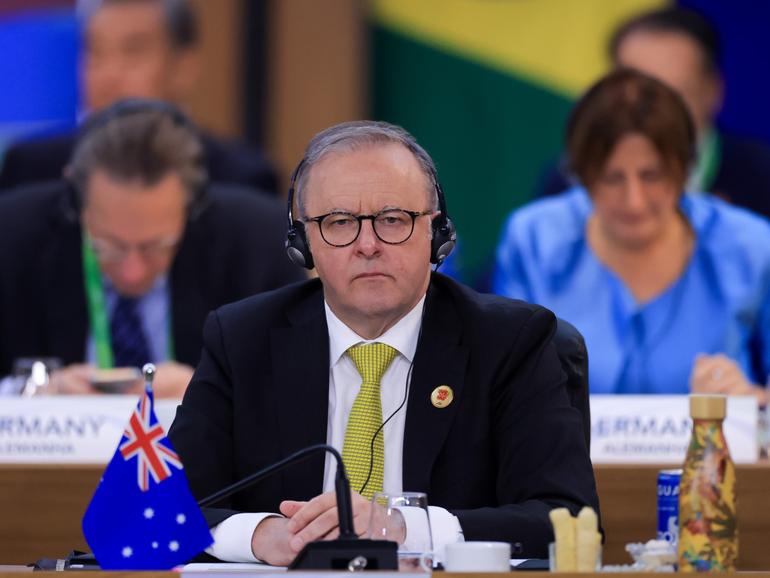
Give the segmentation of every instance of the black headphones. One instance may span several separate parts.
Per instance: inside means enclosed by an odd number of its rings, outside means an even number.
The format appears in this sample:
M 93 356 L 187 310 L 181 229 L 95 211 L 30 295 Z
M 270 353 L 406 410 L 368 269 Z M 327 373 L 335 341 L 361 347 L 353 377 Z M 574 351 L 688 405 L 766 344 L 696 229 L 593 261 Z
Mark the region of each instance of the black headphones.
M 201 156 L 198 162 L 203 172 L 207 175 L 204 146 L 199 129 L 194 124 L 178 107 L 166 101 L 144 98 L 128 98 L 118 101 L 103 109 L 88 116 L 78 131 L 73 148 L 73 156 L 79 145 L 90 135 L 97 131 L 102 129 L 115 120 L 141 114 L 155 113 L 170 119 L 175 126 L 188 131 L 201 143 Z M 188 209 L 189 218 L 194 218 L 202 211 L 205 205 L 204 197 L 208 179 L 204 178 L 202 183 L 191 192 L 191 199 Z M 69 176 L 65 175 L 65 179 L 71 184 L 72 206 L 76 214 L 80 211 L 80 191 L 77 191 L 75 184 Z
M 290 261 L 296 265 L 309 269 L 314 268 L 314 262 L 307 239 L 304 221 L 293 219 L 293 206 L 297 179 L 301 170 L 307 161 L 304 157 L 291 174 L 290 185 L 288 193 L 288 207 L 287 211 L 288 223 L 287 239 L 285 244 L 287 255 Z M 440 213 L 431 223 L 432 231 L 430 262 L 439 266 L 453 250 L 456 243 L 456 229 L 447 212 L 444 194 L 437 177 L 435 169 L 431 168 L 430 173 L 437 199 Z M 407 146 L 411 152 L 416 153 L 412 148 Z

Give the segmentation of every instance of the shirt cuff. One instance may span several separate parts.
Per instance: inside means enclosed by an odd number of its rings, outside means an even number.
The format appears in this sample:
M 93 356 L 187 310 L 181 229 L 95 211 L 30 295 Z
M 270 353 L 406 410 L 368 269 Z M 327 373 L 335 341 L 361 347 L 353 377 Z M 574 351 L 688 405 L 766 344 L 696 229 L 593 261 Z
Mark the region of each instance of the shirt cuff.
M 279 517 L 275 514 L 269 513 L 244 513 L 231 516 L 210 530 L 215 542 L 205 552 L 225 562 L 239 562 L 243 563 L 260 561 L 254 555 L 252 549 L 252 537 L 258 524 L 268 517 Z
M 24 380 L 13 376 L 7 376 L 0 379 L 0 395 L 19 395 L 23 393 L 24 385 Z
M 406 539 L 403 547 L 408 550 L 419 549 L 419 544 L 425 543 L 425 533 L 430 531 L 433 545 L 434 563 L 444 561 L 444 547 L 448 544 L 465 541 L 458 518 L 445 509 L 435 506 L 429 506 L 428 510 L 430 522 L 430 530 L 424 524 L 424 516 L 420 508 L 399 508 L 404 518 L 406 529 Z

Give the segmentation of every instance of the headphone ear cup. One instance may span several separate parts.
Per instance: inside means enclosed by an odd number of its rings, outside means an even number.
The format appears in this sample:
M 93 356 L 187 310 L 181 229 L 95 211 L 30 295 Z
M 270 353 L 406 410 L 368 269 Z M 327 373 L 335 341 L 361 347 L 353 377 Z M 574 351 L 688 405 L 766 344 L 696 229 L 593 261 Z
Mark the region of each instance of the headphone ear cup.
M 446 218 L 442 215 L 439 219 L 435 219 L 433 223 L 433 237 L 431 243 L 431 250 L 430 261 L 434 264 L 439 264 L 445 260 L 455 247 L 456 241 L 456 229 L 451 219 Z
M 287 255 L 290 261 L 296 265 L 308 269 L 313 269 L 314 265 L 312 254 L 307 241 L 304 223 L 301 221 L 293 220 L 291 226 L 287 233 L 287 239 L 285 245 Z

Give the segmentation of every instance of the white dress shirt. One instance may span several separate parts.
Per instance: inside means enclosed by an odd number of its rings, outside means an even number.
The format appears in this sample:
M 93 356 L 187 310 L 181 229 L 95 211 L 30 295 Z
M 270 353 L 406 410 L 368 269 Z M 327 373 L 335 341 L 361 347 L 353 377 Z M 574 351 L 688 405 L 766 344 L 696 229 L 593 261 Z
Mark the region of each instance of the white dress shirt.
M 416 349 L 422 320 L 424 296 L 413 309 L 386 332 L 374 340 L 365 340 L 341 321 L 325 302 L 325 313 L 329 333 L 330 359 L 327 442 L 341 452 L 349 414 L 360 388 L 362 379 L 355 365 L 346 352 L 352 346 L 363 343 L 385 343 L 399 352 L 381 378 L 381 400 L 384 421 L 394 414 L 384 427 L 384 468 L 383 491 L 394 493 L 411 490 L 402 486 L 402 468 L 404 429 L 407 409 L 405 399 L 408 386 L 407 380 Z M 219 559 L 235 562 L 257 561 L 251 549 L 251 537 L 256 526 L 264 519 L 275 514 L 265 513 L 247 513 L 232 516 L 212 529 L 214 544 L 206 551 Z M 462 531 L 456 517 L 443 508 L 430 506 L 429 512 L 434 550 L 438 559 L 443 558 L 443 549 L 446 544 L 463 540 Z M 325 463 L 323 491 L 333 491 L 336 463 L 331 455 L 327 454 Z M 416 531 L 418 524 L 411 524 L 412 529 L 410 534 L 410 512 L 406 508 L 403 512 L 407 526 L 407 542 L 405 546 L 409 548 L 410 536 L 417 541 Z M 357 492 L 361 488 L 350 488 Z M 403 406 L 396 411 L 403 401 Z

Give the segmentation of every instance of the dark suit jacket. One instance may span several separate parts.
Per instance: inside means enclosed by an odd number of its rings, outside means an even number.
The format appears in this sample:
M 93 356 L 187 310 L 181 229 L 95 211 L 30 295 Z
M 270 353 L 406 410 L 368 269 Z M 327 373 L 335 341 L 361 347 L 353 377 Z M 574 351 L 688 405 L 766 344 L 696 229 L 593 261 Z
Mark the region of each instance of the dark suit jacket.
M 88 318 L 82 271 L 80 227 L 66 183 L 56 182 L 32 187 L 0 197 L 0 354 L 0 376 L 8 373 L 15 358 L 26 356 L 56 356 L 66 363 L 81 362 L 85 359 Z M 195 366 L 200 356 L 202 329 L 207 313 L 221 305 L 304 278 L 304 274 L 286 258 L 283 243 L 285 236 L 284 208 L 272 199 L 228 187 L 212 187 L 205 194 L 195 217 L 189 221 L 170 272 L 171 312 L 177 361 Z
M 567 506 L 574 514 L 586 503 L 598 509 L 593 473 L 582 431 L 580 412 L 569 405 L 562 371 L 552 340 L 555 317 L 542 307 L 475 292 L 435 273 L 428 294 L 422 332 L 416 352 L 407 407 L 403 457 L 403 490 L 427 492 L 430 503 L 447 508 L 458 517 L 467 540 L 504 540 L 513 543 L 519 556 L 546 557 L 547 543 L 553 539 L 547 512 L 555 506 Z M 308 445 L 326 442 L 329 371 L 329 342 L 320 280 L 313 280 L 226 306 L 213 313 L 205 323 L 203 355 L 170 431 L 171 442 L 182 457 L 194 496 L 201 498 Z M 212 526 L 236 511 L 276 512 L 282 499 L 307 500 L 322 492 L 324 459 L 321 454 L 222 502 L 222 509 L 206 512 Z M 443 383 L 454 389 L 455 401 L 442 410 L 432 406 L 430 399 L 432 390 Z
M 52 137 L 30 140 L 14 144 L 5 153 L 0 172 L 0 191 L 34 183 L 60 179 L 63 175 L 63 170 L 70 159 L 76 139 L 75 132 Z M 209 179 L 214 182 L 247 186 L 274 195 L 278 188 L 277 176 L 269 160 L 260 150 L 237 143 L 223 141 L 203 132 L 202 139 Z
M 720 132 L 721 159 L 709 191 L 739 206 L 744 207 L 770 218 L 770 146 L 760 142 Z M 561 166 L 554 162 L 545 169 L 535 192 L 535 197 L 559 194 L 572 186 L 561 161 Z
M 565 320 L 557 317 L 557 328 L 553 339 L 561 365 L 566 375 L 566 386 L 571 405 L 581 413 L 583 429 L 586 445 L 590 448 L 591 429 L 589 387 L 588 378 L 588 354 L 584 339 L 578 330 L 571 324 Z

